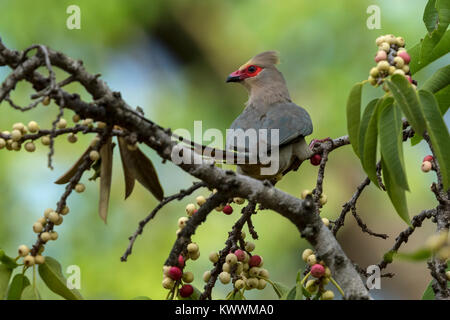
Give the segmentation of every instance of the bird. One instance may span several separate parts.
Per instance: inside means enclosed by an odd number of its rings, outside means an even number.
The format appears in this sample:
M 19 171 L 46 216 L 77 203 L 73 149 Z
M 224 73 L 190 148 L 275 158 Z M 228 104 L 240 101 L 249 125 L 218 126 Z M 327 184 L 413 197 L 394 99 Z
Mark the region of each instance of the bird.
M 315 154 L 304 139 L 313 132 L 313 126 L 310 115 L 305 109 L 292 102 L 283 74 L 275 67 L 279 62 L 279 54 L 275 51 L 266 51 L 256 55 L 228 76 L 226 80 L 227 83 L 239 83 L 247 89 L 249 97 L 242 112 L 232 123 L 229 130 L 227 130 L 226 146 L 227 150 L 250 152 L 256 151 L 247 140 L 239 145 L 232 133 L 239 129 L 246 130 L 250 129 L 259 130 L 264 129 L 268 130 L 266 138 L 257 134 L 257 144 L 266 145 L 267 150 L 273 150 L 276 146 L 279 150 L 278 159 L 271 159 L 278 162 L 277 170 L 264 174 L 262 168 L 266 168 L 271 164 L 262 162 L 237 164 L 237 172 L 259 180 L 279 181 L 283 176 L 292 170 L 296 171 L 304 160 L 308 159 Z M 270 129 L 278 129 L 279 137 L 278 141 L 271 141 Z

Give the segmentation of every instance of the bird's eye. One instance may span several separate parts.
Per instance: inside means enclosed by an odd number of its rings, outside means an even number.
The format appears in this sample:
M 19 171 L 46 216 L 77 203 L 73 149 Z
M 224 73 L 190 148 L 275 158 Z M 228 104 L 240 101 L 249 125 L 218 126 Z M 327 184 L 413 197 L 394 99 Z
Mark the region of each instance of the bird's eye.
M 248 70 L 249 73 L 252 73 L 256 71 L 256 67 L 254 66 L 249 66 L 247 70 Z

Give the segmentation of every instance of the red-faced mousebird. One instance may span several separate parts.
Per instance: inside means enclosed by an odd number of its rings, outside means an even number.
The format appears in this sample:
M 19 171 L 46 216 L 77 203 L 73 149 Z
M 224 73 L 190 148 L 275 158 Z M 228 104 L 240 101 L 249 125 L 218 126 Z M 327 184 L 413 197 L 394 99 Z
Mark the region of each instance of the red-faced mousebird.
M 247 89 L 249 97 L 244 110 L 233 122 L 227 134 L 227 150 L 244 151 L 250 152 L 260 150 L 262 146 L 270 150 L 278 149 L 278 155 L 271 158 L 270 163 L 258 162 L 251 164 L 238 164 L 237 172 L 259 179 L 278 180 L 285 174 L 291 170 L 297 170 L 301 163 L 312 156 L 313 152 L 305 141 L 305 137 L 311 134 L 313 130 L 311 119 L 306 110 L 292 102 L 283 75 L 275 66 L 279 61 L 277 51 L 266 51 L 255 56 L 237 70 L 229 75 L 226 82 L 236 82 L 241 84 Z M 255 130 L 259 132 L 256 136 L 256 143 L 241 140 L 241 144 L 235 137 L 238 129 L 247 130 Z M 278 137 L 273 133 L 272 129 L 278 130 Z M 262 169 L 266 168 L 265 173 Z

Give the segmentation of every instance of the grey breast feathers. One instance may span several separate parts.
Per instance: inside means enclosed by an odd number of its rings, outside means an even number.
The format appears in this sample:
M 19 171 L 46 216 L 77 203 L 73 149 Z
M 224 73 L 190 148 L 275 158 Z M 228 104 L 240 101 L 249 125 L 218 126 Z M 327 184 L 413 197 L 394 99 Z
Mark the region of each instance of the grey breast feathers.
M 241 129 L 245 131 L 249 129 L 253 129 L 258 130 L 263 129 L 267 129 L 267 135 L 257 135 L 257 144 L 267 143 L 269 151 L 274 145 L 282 146 L 290 143 L 300 138 L 311 134 L 313 130 L 312 120 L 306 110 L 292 102 L 284 102 L 270 105 L 265 108 L 258 108 L 250 104 L 244 110 L 238 118 L 236 118 L 229 129 Z M 243 151 L 243 146 L 231 135 L 227 133 L 227 149 L 232 150 L 237 148 L 238 151 Z M 271 129 L 278 129 L 279 136 L 278 139 L 272 138 Z M 245 150 L 254 149 L 248 143 L 248 139 L 246 139 L 245 146 Z

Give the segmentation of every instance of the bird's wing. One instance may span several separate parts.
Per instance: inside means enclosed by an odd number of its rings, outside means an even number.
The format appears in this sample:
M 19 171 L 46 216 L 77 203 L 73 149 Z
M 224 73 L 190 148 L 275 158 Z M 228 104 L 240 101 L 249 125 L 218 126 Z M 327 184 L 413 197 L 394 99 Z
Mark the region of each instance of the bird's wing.
M 271 147 L 276 145 L 281 146 L 287 144 L 300 137 L 304 137 L 312 133 L 313 127 L 311 119 L 307 111 L 301 107 L 291 102 L 284 102 L 269 106 L 265 111 L 254 107 L 247 107 L 234 121 L 229 129 L 240 129 L 244 130 L 253 129 L 258 130 L 263 129 L 267 129 L 267 136 L 258 136 L 257 140 L 259 144 L 261 138 Z M 240 151 L 244 146 L 233 140 L 231 135 L 227 133 L 227 151 L 234 148 L 233 142 Z M 278 129 L 279 136 L 278 143 L 272 140 L 271 129 Z M 250 149 L 247 139 L 245 145 L 245 150 Z
M 313 132 L 313 127 L 311 119 L 307 111 L 294 103 L 290 102 L 291 103 L 280 103 L 270 107 L 263 118 L 260 127 L 264 129 L 268 129 L 268 141 L 271 146 L 277 144 L 271 140 L 270 129 L 279 129 L 279 146 L 287 144 L 300 137 L 304 137 L 309 135 Z

